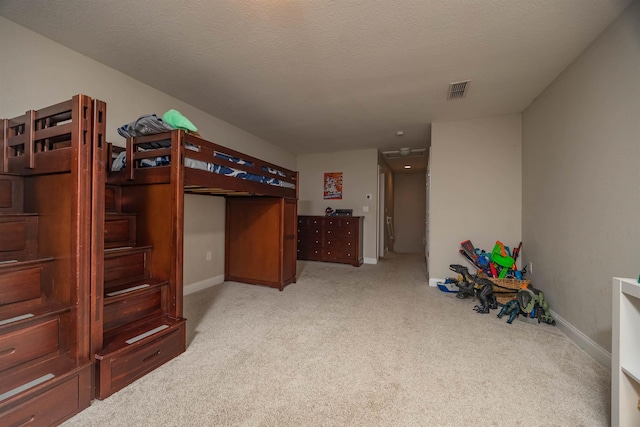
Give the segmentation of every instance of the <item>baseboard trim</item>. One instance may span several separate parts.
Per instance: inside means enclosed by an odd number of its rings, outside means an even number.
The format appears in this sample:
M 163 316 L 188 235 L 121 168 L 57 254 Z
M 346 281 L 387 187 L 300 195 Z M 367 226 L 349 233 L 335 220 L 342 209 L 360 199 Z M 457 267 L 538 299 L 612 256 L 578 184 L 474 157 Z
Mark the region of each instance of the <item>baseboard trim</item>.
M 377 264 L 378 262 L 379 261 L 375 258 L 370 258 L 364 257 L 364 264 Z
M 183 295 L 188 295 L 205 289 L 222 283 L 224 282 L 224 275 L 218 275 L 201 281 L 184 286 L 183 291 Z
M 557 327 L 583 350 L 606 368 L 610 370 L 612 361 L 612 355 L 607 351 L 583 333 L 552 310 L 550 310 L 551 314 L 555 318 Z
M 429 286 L 432 287 L 437 287 L 437 283 L 440 282 L 444 282 L 445 280 L 446 279 L 434 278 L 429 278 Z

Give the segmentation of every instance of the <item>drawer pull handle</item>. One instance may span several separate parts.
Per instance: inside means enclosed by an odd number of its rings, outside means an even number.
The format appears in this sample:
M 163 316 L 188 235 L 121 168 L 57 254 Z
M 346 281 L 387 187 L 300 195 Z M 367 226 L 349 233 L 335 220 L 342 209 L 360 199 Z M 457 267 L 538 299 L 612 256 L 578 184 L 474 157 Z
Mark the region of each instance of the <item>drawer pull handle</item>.
M 15 353 L 15 348 L 11 348 L 1 351 L 0 352 L 0 357 L 2 357 L 10 355 Z
M 161 352 L 162 351 L 158 350 L 156 352 L 150 355 L 143 359 L 143 363 L 145 363 L 149 360 L 159 355 Z
M 327 254 L 330 255 L 331 253 L 332 252 L 328 251 Z
M 348 242 L 348 246 L 352 245 L 350 244 L 352 243 Z
M 35 415 L 32 415 L 24 421 L 18 424 L 16 424 L 17 427 L 21 427 L 26 425 L 29 424 L 35 420 Z
M 328 230 L 327 233 L 330 234 L 331 232 L 332 231 Z

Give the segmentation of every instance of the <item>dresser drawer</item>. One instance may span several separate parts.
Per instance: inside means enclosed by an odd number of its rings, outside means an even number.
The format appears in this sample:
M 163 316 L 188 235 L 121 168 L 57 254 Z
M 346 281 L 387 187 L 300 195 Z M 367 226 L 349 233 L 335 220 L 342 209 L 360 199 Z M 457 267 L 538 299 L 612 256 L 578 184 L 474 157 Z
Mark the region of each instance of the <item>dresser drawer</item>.
M 303 260 L 322 260 L 323 252 L 322 248 L 316 247 L 298 246 L 297 253 L 298 254 L 297 258 Z
M 53 319 L 46 322 L 38 324 L 14 331 L 4 335 L 0 336 L 0 371 L 2 371 L 58 350 L 59 346 L 59 323 L 58 319 Z
M 332 249 L 328 248 L 323 250 L 324 252 L 324 258 L 328 260 L 336 260 L 351 261 L 355 259 L 356 252 L 354 250 L 344 249 Z
M 356 236 L 356 230 L 351 227 L 331 226 L 326 226 L 325 229 L 325 238 L 332 238 L 336 237 L 339 238 L 348 239 L 352 238 Z
M 304 246 L 319 247 L 323 246 L 323 240 L 322 236 L 312 236 L 298 235 L 298 237 L 297 242 L 298 246 Z
M 298 227 L 304 227 L 311 228 L 313 227 L 318 228 L 322 227 L 323 221 L 324 219 L 320 217 L 309 217 L 299 216 L 298 219 Z
M 327 217 L 324 222 L 326 227 L 356 227 L 359 225 L 359 221 L 355 220 L 351 217 L 344 218 L 338 217 Z
M 324 247 L 328 249 L 346 249 L 344 250 L 355 249 L 356 243 L 352 238 L 351 240 L 342 238 L 334 237 L 336 238 L 327 238 L 324 243 Z
M 297 231 L 299 236 L 307 236 L 311 237 L 318 236 L 322 236 L 323 234 L 323 230 L 321 227 L 315 226 L 301 226 L 303 227 L 298 227 Z

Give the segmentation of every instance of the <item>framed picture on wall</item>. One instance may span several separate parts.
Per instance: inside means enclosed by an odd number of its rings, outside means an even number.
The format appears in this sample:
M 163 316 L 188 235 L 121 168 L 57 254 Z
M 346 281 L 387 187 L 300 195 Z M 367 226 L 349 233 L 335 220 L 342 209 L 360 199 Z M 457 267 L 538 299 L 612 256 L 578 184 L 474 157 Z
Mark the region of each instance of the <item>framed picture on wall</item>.
M 328 172 L 324 174 L 324 199 L 342 199 L 343 183 L 343 172 Z

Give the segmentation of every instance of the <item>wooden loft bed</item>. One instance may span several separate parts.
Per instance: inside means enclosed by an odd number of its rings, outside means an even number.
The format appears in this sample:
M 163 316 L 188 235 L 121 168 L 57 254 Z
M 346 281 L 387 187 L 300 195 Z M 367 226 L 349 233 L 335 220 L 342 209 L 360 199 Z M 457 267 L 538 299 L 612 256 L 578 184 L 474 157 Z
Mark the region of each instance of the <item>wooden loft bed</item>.
M 298 173 L 208 141 L 179 129 L 169 132 L 127 139 L 125 168 L 119 171 L 110 170 L 109 182 L 116 184 L 128 184 L 130 180 L 139 183 L 168 183 L 173 179 L 183 186 L 186 193 L 219 195 L 264 196 L 298 199 Z M 163 158 L 161 165 L 144 164 L 144 160 Z M 217 171 L 226 166 L 235 170 L 233 174 L 226 174 Z M 176 158 L 181 159 L 177 164 L 171 161 Z
M 104 130 L 105 103 L 83 95 L 78 95 L 67 101 L 2 121 L 2 133 L 0 137 L 0 357 L 0 425 L 45 425 L 58 424 L 88 406 L 92 397 L 92 357 L 90 349 L 91 286 L 97 284 L 91 272 L 96 253 L 90 243 L 93 199 L 92 185 L 93 173 L 99 171 L 94 160 L 105 157 Z
M 296 243 L 297 173 L 217 145 L 178 130 L 162 134 L 128 139 L 124 156 L 127 167 L 120 171 L 110 170 L 113 147 L 105 142 L 106 103 L 76 94 L 71 100 L 9 119 L 1 119 L 0 150 L 0 378 L 0 425 L 57 425 L 88 406 L 92 397 L 103 399 L 185 351 L 186 321 L 183 317 L 183 248 L 184 192 L 227 197 L 225 279 L 280 288 L 295 281 Z M 143 167 L 161 158 L 163 166 Z
M 108 176 L 108 183 L 123 188 L 156 184 L 168 184 L 174 187 L 171 193 L 177 204 L 172 203 L 182 216 L 184 200 L 183 193 L 202 194 L 226 197 L 225 270 L 225 280 L 264 285 L 281 289 L 296 280 L 296 265 L 298 173 L 213 143 L 180 130 L 128 139 L 123 155 L 125 167 L 119 171 L 111 170 Z M 149 211 L 145 217 L 151 219 L 155 214 Z M 174 267 L 181 271 L 182 261 Z M 181 223 L 175 225 L 180 231 L 183 227 Z

